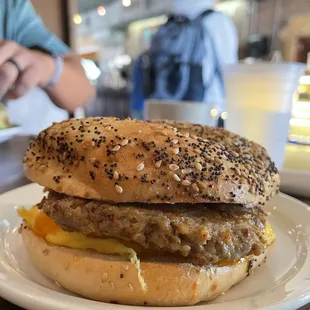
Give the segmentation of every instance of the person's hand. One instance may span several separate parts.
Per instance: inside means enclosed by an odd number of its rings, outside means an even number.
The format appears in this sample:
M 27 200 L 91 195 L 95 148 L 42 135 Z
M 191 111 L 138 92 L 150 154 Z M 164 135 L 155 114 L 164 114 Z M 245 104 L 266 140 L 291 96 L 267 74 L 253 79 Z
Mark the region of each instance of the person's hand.
M 0 99 L 6 96 L 9 98 L 17 98 L 25 95 L 30 90 L 35 87 L 45 87 L 49 82 L 53 74 L 55 65 L 52 57 L 43 53 L 37 51 L 33 51 L 23 47 L 12 41 L 2 40 L 4 41 L 0 41 Z

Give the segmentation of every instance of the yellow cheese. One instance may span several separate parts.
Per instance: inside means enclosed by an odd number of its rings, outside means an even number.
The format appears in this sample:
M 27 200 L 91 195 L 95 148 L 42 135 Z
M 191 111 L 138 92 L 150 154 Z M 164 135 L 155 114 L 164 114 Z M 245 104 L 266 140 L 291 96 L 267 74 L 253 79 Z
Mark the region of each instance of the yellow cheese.
M 275 240 L 276 239 L 276 235 L 274 231 L 269 223 L 267 223 L 264 234 L 264 237 L 267 242 L 267 245 L 271 245 Z
M 49 217 L 41 210 L 40 211 L 36 205 L 29 210 L 22 208 L 18 208 L 17 212 L 27 223 L 30 228 L 40 237 L 44 239 L 48 242 L 55 245 L 68 247 L 74 249 L 88 250 L 89 249 L 97 251 L 98 253 L 111 255 L 114 254 L 120 255 L 129 259 L 136 267 L 138 271 L 138 277 L 143 290 L 147 290 L 147 286 L 141 274 L 140 262 L 135 251 L 132 249 L 127 247 L 117 240 L 112 238 L 106 239 L 90 237 L 78 232 L 68 232 L 63 230 Z

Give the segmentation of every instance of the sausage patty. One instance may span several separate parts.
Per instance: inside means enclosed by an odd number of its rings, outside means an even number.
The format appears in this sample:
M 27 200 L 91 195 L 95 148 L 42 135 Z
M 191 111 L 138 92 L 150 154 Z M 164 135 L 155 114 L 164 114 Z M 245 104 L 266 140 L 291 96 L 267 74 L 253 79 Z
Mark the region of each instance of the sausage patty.
M 49 216 L 64 230 L 72 232 L 80 232 L 86 235 L 100 238 L 111 237 L 135 244 L 143 249 L 147 249 L 156 254 L 171 253 L 175 256 L 185 257 L 191 261 L 200 264 L 216 263 L 221 260 L 230 260 L 239 259 L 251 254 L 260 255 L 267 245 L 264 236 L 264 232 L 266 224 L 266 215 L 260 208 L 248 209 L 239 205 L 211 204 L 192 206 L 188 207 L 184 204 L 169 205 L 165 204 L 158 205 L 142 204 L 117 204 L 113 205 L 98 201 L 72 197 L 50 191 L 47 197 L 42 200 L 39 207 Z

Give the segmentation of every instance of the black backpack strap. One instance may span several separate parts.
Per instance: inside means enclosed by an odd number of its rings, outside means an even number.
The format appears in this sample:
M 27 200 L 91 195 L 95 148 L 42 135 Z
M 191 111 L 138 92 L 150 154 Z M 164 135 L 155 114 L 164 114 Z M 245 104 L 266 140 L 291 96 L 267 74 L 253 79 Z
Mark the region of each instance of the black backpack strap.
M 168 17 L 166 24 L 170 23 L 171 22 L 182 24 L 183 23 L 189 23 L 190 21 L 190 20 L 187 16 L 183 15 L 173 14 L 169 14 Z M 213 9 L 209 9 L 207 10 L 206 10 L 200 14 L 193 20 L 202 19 L 203 19 L 208 16 L 215 12 Z
M 168 17 L 168 19 L 166 23 L 166 25 L 172 22 L 175 23 L 179 24 L 188 23 L 190 22 L 189 18 L 187 16 L 183 15 L 170 14 Z
M 204 18 L 210 15 L 215 12 L 213 9 L 209 9 L 203 12 L 199 15 L 200 18 Z

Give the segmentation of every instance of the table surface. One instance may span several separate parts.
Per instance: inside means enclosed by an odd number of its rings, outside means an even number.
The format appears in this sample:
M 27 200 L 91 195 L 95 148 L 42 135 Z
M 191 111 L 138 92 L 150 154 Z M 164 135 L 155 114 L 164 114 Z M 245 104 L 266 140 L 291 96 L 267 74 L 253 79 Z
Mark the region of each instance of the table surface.
M 21 186 L 28 184 L 30 182 L 23 176 L 23 167 L 22 162 L 24 153 L 31 139 L 30 137 L 19 136 L 14 138 L 8 142 L 0 143 L 0 194 L 4 192 L 15 188 Z M 5 300 L 0 298 L 0 310 L 22 310 L 22 309 L 10 303 Z M 310 310 L 310 304 L 309 304 L 299 309 L 300 310 Z M 301 199 L 310 205 L 310 200 Z

